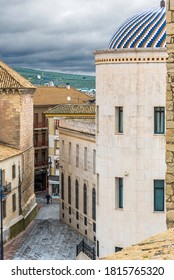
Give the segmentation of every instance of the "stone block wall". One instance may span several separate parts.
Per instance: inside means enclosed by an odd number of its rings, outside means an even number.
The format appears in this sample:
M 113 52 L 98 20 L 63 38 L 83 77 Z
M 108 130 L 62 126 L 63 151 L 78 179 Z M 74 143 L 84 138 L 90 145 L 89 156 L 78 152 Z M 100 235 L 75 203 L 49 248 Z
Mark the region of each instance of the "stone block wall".
M 167 50 L 168 54 L 167 67 L 167 79 L 166 102 L 166 162 L 167 166 L 166 179 L 166 220 L 168 228 L 174 227 L 174 0 L 167 0 Z
M 0 106 L 0 128 L 1 126 L 0 135 L 0 142 L 11 145 L 14 147 L 19 148 L 20 144 L 20 96 L 17 91 L 15 93 L 11 91 L 6 92 L 6 90 L 0 92 L 0 101 L 1 99 Z
M 20 148 L 21 150 L 25 150 L 33 146 L 33 90 L 34 89 L 30 90 L 25 89 L 25 94 L 23 93 L 21 94 L 20 103 Z

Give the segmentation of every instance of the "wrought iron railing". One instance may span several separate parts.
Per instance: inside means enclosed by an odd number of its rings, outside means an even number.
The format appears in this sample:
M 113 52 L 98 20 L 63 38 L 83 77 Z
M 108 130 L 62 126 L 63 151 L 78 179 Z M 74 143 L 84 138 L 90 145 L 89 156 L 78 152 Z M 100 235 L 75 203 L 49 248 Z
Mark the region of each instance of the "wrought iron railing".
M 3 185 L 3 190 L 5 194 L 12 192 L 11 191 L 11 183 L 5 183 L 7 184 Z
M 90 259 L 94 260 L 96 259 L 96 255 L 95 248 L 88 245 L 84 240 L 84 238 L 76 247 L 76 256 L 78 256 L 80 252 L 82 252 L 87 255 Z

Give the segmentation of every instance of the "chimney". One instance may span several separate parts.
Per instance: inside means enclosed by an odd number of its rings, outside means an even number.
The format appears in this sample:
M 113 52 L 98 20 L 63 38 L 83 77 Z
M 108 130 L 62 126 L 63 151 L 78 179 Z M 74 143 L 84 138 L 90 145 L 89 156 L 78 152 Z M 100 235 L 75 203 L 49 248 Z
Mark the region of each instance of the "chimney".
M 161 0 L 160 5 L 161 8 L 164 8 L 165 6 L 165 1 L 163 0 Z
M 70 89 L 70 84 L 68 83 L 66 83 L 66 88 L 69 89 Z

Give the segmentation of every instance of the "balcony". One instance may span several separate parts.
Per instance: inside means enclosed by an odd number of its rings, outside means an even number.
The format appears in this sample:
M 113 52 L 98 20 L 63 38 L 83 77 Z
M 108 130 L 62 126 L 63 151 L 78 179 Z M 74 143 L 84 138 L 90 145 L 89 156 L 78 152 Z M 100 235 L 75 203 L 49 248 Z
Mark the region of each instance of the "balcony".
M 11 192 L 11 183 L 5 183 L 7 184 L 3 185 L 4 194 L 6 195 L 7 194 Z
M 39 148 L 37 149 L 42 148 L 48 148 L 48 141 L 35 141 L 34 146 L 35 149 Z
M 34 130 L 43 129 L 48 129 L 48 127 L 47 122 L 36 122 L 38 123 L 34 123 Z
M 35 168 L 43 168 L 48 167 L 48 162 L 46 161 L 38 161 L 36 162 L 35 163 Z

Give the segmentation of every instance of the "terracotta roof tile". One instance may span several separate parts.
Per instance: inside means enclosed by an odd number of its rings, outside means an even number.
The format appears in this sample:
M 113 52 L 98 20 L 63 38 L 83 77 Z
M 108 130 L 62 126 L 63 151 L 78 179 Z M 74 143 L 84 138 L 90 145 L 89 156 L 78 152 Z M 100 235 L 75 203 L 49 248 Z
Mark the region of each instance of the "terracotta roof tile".
M 4 63 L 5 62 L 0 61 L 0 89 L 14 89 L 27 88 L 25 89 L 31 88 L 35 88 L 32 84 L 20 75 L 10 67 Z
M 51 105 L 66 104 L 68 103 L 67 97 L 71 97 L 71 99 L 70 103 L 83 103 L 89 100 L 92 100 L 92 98 L 87 95 L 86 94 L 79 91 L 72 87 L 69 89 L 65 87 L 43 86 L 44 87 L 37 87 L 36 92 L 35 90 L 33 101 L 35 106 L 47 105 Z
M 19 155 L 23 152 L 22 151 L 15 148 L 10 147 L 5 145 L 0 144 L 0 161 L 2 161 L 9 158 L 14 156 Z
M 95 105 L 93 104 L 68 104 L 64 105 L 58 105 L 47 111 L 46 114 L 47 115 L 55 114 L 60 115 L 64 114 L 67 115 L 71 114 L 76 115 L 95 115 Z
M 119 252 L 103 258 L 101 259 L 110 260 L 152 260 L 156 259 L 161 260 L 174 260 L 174 229 L 172 228 L 167 231 L 153 236 L 135 245 L 125 248 Z

